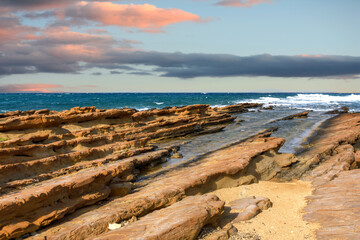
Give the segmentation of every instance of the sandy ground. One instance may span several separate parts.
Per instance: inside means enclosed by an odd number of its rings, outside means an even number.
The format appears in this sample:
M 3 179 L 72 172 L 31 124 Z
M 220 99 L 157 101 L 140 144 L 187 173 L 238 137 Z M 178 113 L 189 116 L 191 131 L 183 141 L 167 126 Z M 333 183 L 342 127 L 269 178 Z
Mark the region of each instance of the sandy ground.
M 305 197 L 311 195 L 312 187 L 310 182 L 298 181 L 287 183 L 280 183 L 274 182 L 262 181 L 256 184 L 246 185 L 233 188 L 228 188 L 217 190 L 213 192 L 216 195 L 228 205 L 229 202 L 241 198 L 252 196 L 269 198 L 274 205 L 270 208 L 262 212 L 252 219 L 239 223 L 232 224 L 238 229 L 240 233 L 244 233 L 253 236 L 259 236 L 263 240 L 308 240 L 315 239 L 315 230 L 320 226 L 316 224 L 307 222 L 302 219 L 302 210 L 306 205 Z

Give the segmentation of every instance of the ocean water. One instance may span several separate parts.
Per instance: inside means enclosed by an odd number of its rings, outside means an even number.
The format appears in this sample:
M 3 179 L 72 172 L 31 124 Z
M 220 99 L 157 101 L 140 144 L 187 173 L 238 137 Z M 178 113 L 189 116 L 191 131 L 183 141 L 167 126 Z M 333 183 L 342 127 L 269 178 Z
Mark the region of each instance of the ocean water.
M 348 106 L 351 111 L 360 111 L 360 94 L 330 93 L 0 93 L 0 112 L 19 110 L 36 110 L 45 108 L 59 111 L 78 106 L 95 106 L 98 108 L 121 108 L 125 107 L 143 110 L 154 108 L 161 108 L 171 106 L 181 106 L 195 104 L 208 104 L 212 106 L 222 106 L 244 102 L 263 103 L 266 105 L 274 105 L 279 109 L 292 109 L 320 111 L 325 111 L 344 106 Z

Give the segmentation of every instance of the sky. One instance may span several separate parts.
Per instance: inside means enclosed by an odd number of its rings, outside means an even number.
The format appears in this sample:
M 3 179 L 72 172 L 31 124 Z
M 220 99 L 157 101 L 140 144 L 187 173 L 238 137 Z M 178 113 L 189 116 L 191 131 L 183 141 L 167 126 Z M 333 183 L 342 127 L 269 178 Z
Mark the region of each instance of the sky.
M 0 93 L 13 92 L 360 92 L 360 0 L 152 0 L 119 1 L 93 0 L 81 1 L 73 0 L 0 0 Z

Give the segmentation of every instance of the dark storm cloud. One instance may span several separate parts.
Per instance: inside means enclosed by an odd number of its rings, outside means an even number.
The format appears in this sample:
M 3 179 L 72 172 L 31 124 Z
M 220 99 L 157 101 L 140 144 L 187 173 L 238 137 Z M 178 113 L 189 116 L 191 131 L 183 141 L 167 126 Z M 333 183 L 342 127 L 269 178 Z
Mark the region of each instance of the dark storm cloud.
M 246 57 L 242 57 L 233 55 L 217 54 L 193 54 L 132 51 L 116 51 L 113 49 L 102 49 L 98 57 L 88 58 L 79 54 L 72 55 L 72 52 L 61 52 L 61 59 L 52 57 L 44 52 L 44 49 L 39 49 L 39 53 L 34 52 L 34 48 L 29 48 L 27 53 L 21 57 L 17 55 L 9 58 L 4 56 L 0 57 L 0 73 L 7 74 L 37 72 L 47 72 L 72 73 L 95 67 L 107 69 L 111 69 L 113 74 L 119 73 L 115 70 L 133 70 L 132 66 L 150 66 L 155 67 L 152 73 L 156 73 L 166 77 L 188 78 L 205 77 L 263 76 L 274 77 L 323 77 L 356 75 L 360 74 L 360 57 L 342 56 L 284 56 L 258 55 Z M 137 71 L 127 72 L 129 74 L 146 75 L 151 73 L 147 70 L 141 70 L 137 67 Z M 47 51 L 51 54 L 51 49 Z M 31 56 L 36 54 L 36 58 Z
M 222 54 L 194 54 L 172 53 L 150 52 L 141 52 L 115 53 L 109 53 L 108 57 L 119 64 L 138 64 L 152 66 L 156 66 L 155 71 L 162 73 L 162 76 L 184 78 L 207 77 L 255 76 L 284 77 L 321 77 L 351 75 L 355 75 L 360 74 L 360 57 L 340 56 L 275 56 L 266 54 L 244 57 Z

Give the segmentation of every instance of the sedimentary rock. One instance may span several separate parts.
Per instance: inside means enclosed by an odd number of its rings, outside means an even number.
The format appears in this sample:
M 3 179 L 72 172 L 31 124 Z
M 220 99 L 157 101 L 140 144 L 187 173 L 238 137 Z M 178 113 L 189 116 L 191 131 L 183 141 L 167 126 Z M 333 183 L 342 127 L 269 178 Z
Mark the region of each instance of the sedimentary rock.
M 251 108 L 257 108 L 262 106 L 264 104 L 252 103 L 241 103 L 239 104 L 233 105 L 229 105 L 224 107 L 218 108 L 214 108 L 216 111 L 226 113 L 239 113 L 246 112 Z
M 350 167 L 355 160 L 355 149 L 354 147 L 360 139 L 360 125 L 358 124 L 360 120 L 360 114 L 354 114 L 351 113 L 339 115 L 327 121 L 319 127 L 314 135 L 308 139 L 308 144 L 304 145 L 302 150 L 296 155 L 297 163 L 291 168 L 278 175 L 279 178 L 285 180 L 290 180 L 294 178 L 301 178 L 302 175 L 305 179 L 310 179 L 312 174 L 318 175 L 321 172 L 327 173 L 330 178 L 331 172 L 335 173 L 339 171 L 334 169 L 350 169 Z M 310 171 L 324 162 L 325 164 L 323 167 L 319 166 L 320 168 L 313 172 Z
M 204 156 L 196 162 L 190 164 L 185 168 L 179 168 L 164 174 L 156 178 L 141 182 L 135 192 L 131 194 L 121 198 L 114 199 L 101 206 L 96 209 L 83 210 L 84 213 L 70 219 L 66 219 L 55 226 L 45 230 L 33 239 L 40 239 L 45 236 L 57 239 L 73 239 L 75 235 L 79 239 L 87 238 L 90 234 L 94 236 L 106 231 L 107 227 L 110 223 L 119 222 L 130 218 L 134 216 L 141 216 L 156 209 L 168 206 L 180 200 L 186 196 L 194 195 L 227 186 L 236 186 L 240 184 L 242 180 L 237 178 L 247 175 L 247 167 L 252 159 L 270 150 L 277 150 L 284 143 L 283 139 L 269 137 L 265 140 L 261 141 L 257 138 L 250 139 Z
M 230 123 L 235 119 L 228 114 L 216 112 L 207 105 L 195 105 L 139 112 L 133 109 L 119 109 L 101 110 L 94 107 L 75 108 L 61 112 L 45 110 L 18 112 L 3 114 L 0 124 L 0 136 L 9 139 L 0 143 L 0 188 L 2 196 L 0 196 L 0 238 L 4 239 L 15 238 L 34 231 L 64 217 L 82 207 L 94 204 L 106 199 L 117 198 L 122 198 L 133 191 L 133 184 L 142 168 L 162 162 L 171 155 L 173 147 L 156 149 L 155 143 L 169 139 L 188 135 L 213 133 L 222 130 L 224 126 L 207 127 L 215 125 Z M 143 212 L 152 211 L 145 206 Z M 171 199 L 167 204 L 174 203 Z M 136 212 L 134 208 L 129 209 Z
M 268 123 L 273 123 L 278 121 L 289 120 L 295 119 L 298 118 L 307 118 L 308 114 L 312 111 L 306 111 L 299 113 L 288 116 L 278 119 L 274 120 L 275 121 L 271 121 Z
M 324 114 L 336 114 L 347 113 L 349 112 L 349 108 L 345 106 L 342 107 L 338 109 L 335 109 L 327 112 Z
M 201 196 L 191 196 L 166 208 L 152 212 L 139 220 L 124 227 L 105 233 L 94 238 L 98 240 L 105 239 L 175 239 L 194 239 L 201 230 L 203 226 L 210 224 L 214 226 L 217 226 L 217 221 L 223 209 L 224 203 L 215 196 L 214 195 L 210 196 L 203 195 Z
M 360 180 L 360 170 L 344 171 L 340 172 L 335 179 L 316 187 L 313 193 L 313 195 L 308 197 L 309 204 L 305 209 L 305 219 L 314 222 L 321 224 L 321 226 L 316 233 L 318 240 L 331 240 L 340 239 L 349 240 L 358 239 L 360 235 L 359 214 L 359 210 L 360 188 L 358 183 Z
M 271 201 L 267 198 L 261 197 L 256 197 L 252 196 L 252 197 L 245 198 L 236 200 L 232 202 L 230 202 L 231 209 L 237 211 L 235 212 L 239 212 L 237 216 L 234 220 L 234 222 L 246 221 L 254 217 L 262 211 L 267 209 L 272 206 L 272 205 Z

